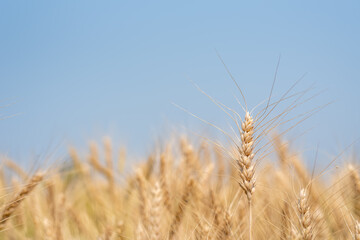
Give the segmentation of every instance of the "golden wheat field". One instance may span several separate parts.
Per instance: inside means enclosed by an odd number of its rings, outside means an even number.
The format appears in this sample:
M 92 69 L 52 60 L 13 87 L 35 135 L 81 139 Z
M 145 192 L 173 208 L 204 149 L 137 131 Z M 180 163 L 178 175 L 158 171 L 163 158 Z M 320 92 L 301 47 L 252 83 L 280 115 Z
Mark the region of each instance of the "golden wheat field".
M 222 144 L 214 139 L 197 139 L 187 136 L 174 137 L 160 146 L 141 163 L 135 163 L 127 159 L 126 149 L 114 147 L 110 138 L 105 138 L 99 142 L 90 142 L 88 151 L 82 155 L 78 149 L 70 147 L 68 153 L 68 160 L 48 168 L 27 171 L 8 158 L 3 158 L 1 168 L 1 205 L 0 228 L 1 239 L 104 239 L 172 240 L 177 239 L 248 239 L 252 240 L 271 239 L 360 239 L 360 224 L 357 220 L 360 216 L 360 178 L 358 168 L 352 159 L 346 159 L 341 154 L 336 158 L 343 158 L 343 165 L 336 171 L 329 171 L 335 168 L 330 158 L 328 167 L 315 173 L 306 165 L 296 149 L 290 148 L 283 133 L 276 132 L 276 128 L 287 120 L 283 117 L 296 105 L 294 100 L 285 110 L 271 117 L 267 112 L 271 112 L 279 102 L 268 103 L 265 109 L 256 114 L 246 110 L 241 114 L 220 105 L 229 115 L 234 122 L 236 131 L 229 144 Z M 269 152 L 276 156 L 276 161 L 269 159 Z
M 360 0 L 334 1 L 323 0 L 277 1 L 260 0 L 256 1 L 141 1 L 112 0 L 108 1 L 74 0 L 57 1 L 0 0 L 0 240 L 360 240 L 360 79 Z

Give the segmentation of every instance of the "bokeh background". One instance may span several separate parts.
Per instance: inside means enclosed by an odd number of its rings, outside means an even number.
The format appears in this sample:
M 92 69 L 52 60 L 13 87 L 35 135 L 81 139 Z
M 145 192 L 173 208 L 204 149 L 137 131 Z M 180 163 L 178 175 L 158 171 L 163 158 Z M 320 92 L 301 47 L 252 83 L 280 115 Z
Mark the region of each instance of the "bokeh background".
M 332 103 L 292 131 L 288 137 L 296 140 L 293 144 L 297 150 L 308 156 L 308 161 L 313 161 L 317 150 L 323 163 L 360 137 L 360 93 L 360 14 L 360 3 L 356 1 L 185 1 L 179 2 L 163 1 L 0 1 L 0 83 L 1 115 L 4 119 L 0 123 L 0 151 L 19 161 L 28 161 L 39 158 L 46 158 L 49 154 L 64 155 L 69 144 L 85 149 L 89 140 L 99 140 L 106 135 L 112 137 L 116 144 L 127 145 L 130 154 L 140 157 L 151 151 L 157 139 L 167 137 L 173 131 L 194 134 L 208 134 L 213 129 L 172 104 L 176 103 L 205 119 L 210 120 L 225 128 L 231 120 L 193 86 L 192 81 L 222 102 L 242 111 L 233 96 L 239 94 L 217 55 L 219 53 L 244 91 L 250 107 L 254 107 L 268 96 L 272 83 L 279 55 L 281 59 L 274 95 L 278 96 L 285 91 L 303 74 L 308 73 L 296 89 L 300 91 L 313 85 L 313 94 L 322 93 L 306 105 L 295 110 L 300 113 L 328 103 Z

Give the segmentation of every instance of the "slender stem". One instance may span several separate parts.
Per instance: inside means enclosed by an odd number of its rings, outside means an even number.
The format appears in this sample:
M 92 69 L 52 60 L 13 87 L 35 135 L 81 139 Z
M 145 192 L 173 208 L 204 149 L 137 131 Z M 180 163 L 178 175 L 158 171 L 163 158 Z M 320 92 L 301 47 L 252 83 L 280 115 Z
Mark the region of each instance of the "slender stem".
M 252 207 L 251 200 L 248 201 L 249 217 L 249 240 L 252 240 Z

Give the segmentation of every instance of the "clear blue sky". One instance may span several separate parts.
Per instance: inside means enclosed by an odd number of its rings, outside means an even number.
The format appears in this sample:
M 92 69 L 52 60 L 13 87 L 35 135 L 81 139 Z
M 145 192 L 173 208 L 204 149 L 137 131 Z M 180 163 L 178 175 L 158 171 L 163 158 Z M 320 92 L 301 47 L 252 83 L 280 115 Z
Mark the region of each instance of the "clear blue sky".
M 188 82 L 190 78 L 210 94 L 225 103 L 235 107 L 233 95 L 238 93 L 216 54 L 215 48 L 220 54 L 245 92 L 249 105 L 254 106 L 266 97 L 271 86 L 278 56 L 282 55 L 275 95 L 285 92 L 304 72 L 308 74 L 297 89 L 301 90 L 315 83 L 315 91 L 326 91 L 298 111 L 305 111 L 334 100 L 335 102 L 303 124 L 293 134 L 312 129 L 298 142 L 300 151 L 313 151 L 318 143 L 323 153 L 335 154 L 360 136 L 360 46 L 360 1 L 181 1 L 71 1 L 0 1 L 0 96 L 2 106 L 12 104 L 0 110 L 1 116 L 18 115 L 0 122 L 0 151 L 17 159 L 26 160 L 31 156 L 43 156 L 59 147 L 60 153 L 69 143 L 84 148 L 90 139 L 101 140 L 101 136 L 108 135 L 114 138 L 116 142 L 126 144 L 132 152 L 146 153 L 150 150 L 156 137 L 162 135 L 161 131 L 176 126 L 198 132 L 210 129 L 174 106 L 172 101 L 208 120 L 212 120 L 223 127 L 230 120 Z

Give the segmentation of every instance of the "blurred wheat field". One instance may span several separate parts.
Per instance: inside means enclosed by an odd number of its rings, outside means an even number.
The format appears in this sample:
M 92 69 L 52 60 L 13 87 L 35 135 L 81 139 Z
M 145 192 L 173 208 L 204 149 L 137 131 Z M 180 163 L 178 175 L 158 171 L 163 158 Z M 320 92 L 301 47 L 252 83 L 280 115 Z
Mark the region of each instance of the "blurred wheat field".
M 165 143 L 148 156 L 146 161 L 137 164 L 127 161 L 125 149 L 113 148 L 110 138 L 104 138 L 102 144 L 90 142 L 88 154 L 80 154 L 76 148 L 69 148 L 69 160 L 60 166 L 47 169 L 40 169 L 33 174 L 20 167 L 12 160 L 3 158 L 0 177 L 1 191 L 1 206 L 0 233 L 1 239 L 136 239 L 141 240 L 204 239 L 283 239 L 360 239 L 360 224 L 357 220 L 360 216 L 360 179 L 357 164 L 347 164 L 355 160 L 344 159 L 343 166 L 328 178 L 322 178 L 329 168 L 314 174 L 295 149 L 291 149 L 282 134 L 275 134 L 273 130 L 282 122 L 282 117 L 287 110 L 270 119 L 266 113 L 256 115 L 246 110 L 243 118 L 235 112 L 233 118 L 238 132 L 232 143 L 227 146 L 219 144 L 214 141 L 198 140 L 187 137 L 176 137 Z M 277 161 L 269 157 L 268 152 L 276 153 Z M 264 144 L 260 143 L 265 138 L 271 139 Z
M 242 180 L 239 174 L 239 167 L 235 164 L 218 149 L 204 142 L 195 148 L 186 138 L 181 138 L 171 146 L 166 146 L 161 154 L 149 156 L 147 161 L 139 165 L 130 173 L 123 173 L 125 156 L 123 151 L 115 160 L 109 138 L 104 143 L 104 154 L 99 155 L 99 146 L 92 142 L 88 156 L 79 156 L 75 149 L 70 149 L 71 162 L 55 172 L 39 173 L 29 176 L 12 161 L 7 160 L 2 170 L 1 181 L 2 199 L 1 239 L 249 239 L 249 209 L 247 196 L 239 185 Z M 275 146 L 279 161 L 275 164 L 270 162 L 257 169 L 256 191 L 252 192 L 252 239 L 359 239 L 360 227 L 356 220 L 360 215 L 360 208 L 358 198 L 360 194 L 360 179 L 356 166 L 344 166 L 341 174 L 334 176 L 331 184 L 321 182 L 319 179 L 312 179 L 296 152 L 291 152 L 284 141 L 276 137 Z M 4 171 L 13 171 L 11 179 L 4 178 Z

